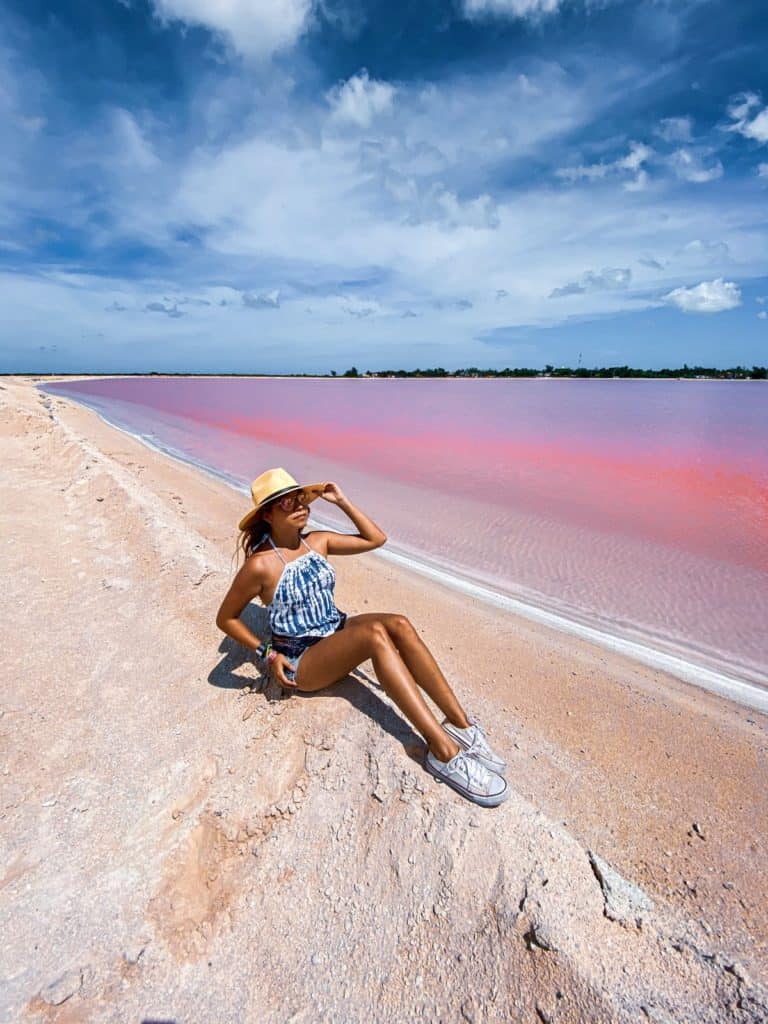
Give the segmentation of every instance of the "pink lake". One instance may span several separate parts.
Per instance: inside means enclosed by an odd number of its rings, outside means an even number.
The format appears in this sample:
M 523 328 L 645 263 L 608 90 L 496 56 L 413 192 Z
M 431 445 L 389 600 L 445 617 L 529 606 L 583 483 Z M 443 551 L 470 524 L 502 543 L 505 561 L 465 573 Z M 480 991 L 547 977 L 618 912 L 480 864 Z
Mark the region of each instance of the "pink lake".
M 386 530 L 394 551 L 574 621 L 668 652 L 695 663 L 766 687 L 768 681 L 768 386 L 761 382 L 610 380 L 385 380 L 171 378 L 117 378 L 52 384 L 45 389 L 70 396 L 98 410 L 105 418 L 173 454 L 213 470 L 238 487 L 266 468 L 281 464 L 301 480 L 333 479 Z M 335 524 L 330 506 L 312 508 Z

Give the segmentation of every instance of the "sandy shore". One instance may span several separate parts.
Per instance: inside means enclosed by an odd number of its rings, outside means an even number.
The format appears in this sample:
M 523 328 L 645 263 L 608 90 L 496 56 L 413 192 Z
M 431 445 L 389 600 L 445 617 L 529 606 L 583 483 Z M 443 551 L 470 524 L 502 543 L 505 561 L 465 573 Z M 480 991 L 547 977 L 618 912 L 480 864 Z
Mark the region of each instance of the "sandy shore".
M 405 612 L 420 629 L 464 700 L 508 756 L 513 797 L 499 811 L 483 812 L 436 784 L 420 768 L 421 743 L 373 683 L 351 679 L 317 696 L 280 698 L 213 622 L 231 574 L 236 527 L 245 499 L 217 481 L 150 450 L 72 402 L 40 395 L 29 380 L 0 379 L 4 655 L 0 718 L 2 780 L 0 894 L 0 1020 L 68 1022 L 162 1020 L 186 1024 L 261 1021 L 765 1021 L 768 1017 L 768 905 L 766 717 L 599 648 L 477 603 L 371 555 L 337 561 L 339 606 L 351 613 L 378 609 Z M 604 860 L 619 876 L 600 880 Z

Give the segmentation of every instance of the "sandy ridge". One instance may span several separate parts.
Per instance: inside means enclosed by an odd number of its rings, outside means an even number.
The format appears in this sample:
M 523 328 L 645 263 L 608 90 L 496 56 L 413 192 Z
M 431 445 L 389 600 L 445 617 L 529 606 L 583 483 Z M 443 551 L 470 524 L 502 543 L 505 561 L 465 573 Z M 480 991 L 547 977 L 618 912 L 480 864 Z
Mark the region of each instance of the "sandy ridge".
M 222 485 L 149 452 L 74 405 L 6 379 L 2 392 L 4 571 L 3 620 L 9 627 L 2 696 L 3 865 L 0 902 L 2 1008 L 8 1020 L 352 1020 L 765 1021 L 764 924 L 748 897 L 766 866 L 740 821 L 765 808 L 757 755 L 764 746 L 764 723 L 681 686 L 654 695 L 654 676 L 486 610 L 468 609 L 444 592 L 366 558 L 344 568 L 343 606 L 354 612 L 386 595 L 434 635 L 437 652 L 456 678 L 466 678 L 469 640 L 485 629 L 498 638 L 495 650 L 472 670 L 488 681 L 465 694 L 510 746 L 514 797 L 500 812 L 482 813 L 434 784 L 417 765 L 421 744 L 378 689 L 351 680 L 325 696 L 279 700 L 230 641 L 222 642 L 211 622 L 229 576 L 232 527 L 243 500 Z M 639 711 L 651 720 L 665 701 L 698 717 L 692 725 L 667 717 L 670 744 L 688 745 L 687 727 L 730 752 L 733 778 L 693 835 L 671 836 L 666 818 L 648 825 L 660 841 L 691 848 L 686 867 L 706 850 L 705 875 L 726 869 L 743 914 L 701 885 L 700 906 L 659 888 L 651 843 L 639 847 L 604 778 L 605 764 L 581 762 L 566 741 L 575 699 L 561 664 L 583 668 L 592 662 L 625 682 L 603 711 L 626 744 Z M 614 921 L 588 849 L 614 863 L 646 866 L 632 873 L 653 904 L 631 890 Z M 561 702 L 557 727 L 526 705 L 528 689 L 555 693 L 541 666 L 557 661 Z M 501 684 L 498 661 L 514 656 L 501 626 L 537 654 L 514 662 L 527 685 Z M 636 817 L 664 795 L 654 792 L 650 765 L 626 799 Z M 599 806 L 595 822 L 577 812 L 589 800 Z M 582 728 L 578 742 L 589 744 L 604 734 Z M 681 779 L 682 796 L 691 798 L 698 784 Z M 729 791 L 745 805 L 726 814 Z

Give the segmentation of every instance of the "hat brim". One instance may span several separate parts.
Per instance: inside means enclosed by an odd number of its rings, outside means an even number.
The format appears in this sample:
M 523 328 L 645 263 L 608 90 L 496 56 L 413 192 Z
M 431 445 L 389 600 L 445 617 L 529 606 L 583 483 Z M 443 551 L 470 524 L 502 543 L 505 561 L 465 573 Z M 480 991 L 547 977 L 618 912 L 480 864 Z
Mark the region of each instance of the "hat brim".
M 248 527 L 255 519 L 259 517 L 265 505 L 274 500 L 296 491 L 304 491 L 307 496 L 307 504 L 310 504 L 322 495 L 326 485 L 325 482 L 306 485 L 301 485 L 291 486 L 281 489 L 270 495 L 261 502 L 242 518 L 238 525 L 238 529 L 242 531 Z

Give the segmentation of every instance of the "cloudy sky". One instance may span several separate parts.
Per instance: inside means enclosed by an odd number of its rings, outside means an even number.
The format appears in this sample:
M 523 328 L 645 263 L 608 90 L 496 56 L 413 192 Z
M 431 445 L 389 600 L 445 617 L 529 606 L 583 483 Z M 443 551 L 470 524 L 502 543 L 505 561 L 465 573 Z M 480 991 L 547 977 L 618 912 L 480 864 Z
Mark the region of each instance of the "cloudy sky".
M 171 370 L 268 372 L 470 366 L 594 365 L 767 364 L 768 358 L 768 23 L 762 0 L 104 0 L 0 0 L 0 291 L 3 371 Z

